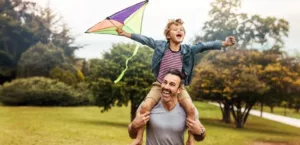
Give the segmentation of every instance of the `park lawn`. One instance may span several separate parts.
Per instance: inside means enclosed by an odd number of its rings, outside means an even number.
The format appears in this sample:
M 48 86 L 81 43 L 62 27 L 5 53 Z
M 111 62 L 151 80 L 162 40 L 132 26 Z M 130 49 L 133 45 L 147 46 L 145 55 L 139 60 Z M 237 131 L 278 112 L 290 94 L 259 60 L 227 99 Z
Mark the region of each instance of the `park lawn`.
M 132 140 L 128 137 L 127 130 L 127 126 L 129 122 L 130 107 L 116 107 L 105 113 L 101 113 L 99 107 L 70 107 L 66 108 L 60 107 L 6 107 L 0 106 L 0 145 L 85 145 L 123 145 L 129 144 Z M 195 102 L 200 114 L 201 120 L 207 129 L 207 137 L 200 145 L 250 145 L 257 141 L 291 142 L 288 145 L 293 145 L 300 144 L 300 128 L 297 128 L 256 117 L 250 116 L 245 128 L 243 129 L 238 129 L 234 128 L 234 124 L 226 124 L 219 121 L 221 117 L 221 113 L 218 107 L 205 103 Z
M 287 108 L 286 111 L 286 116 L 289 117 L 300 119 L 300 112 L 298 113 L 294 110 L 296 109 L 291 109 Z M 284 108 L 282 107 L 274 107 L 273 110 L 273 114 L 281 115 L 284 116 Z M 266 106 L 264 106 L 263 109 L 264 112 L 268 112 L 271 113 L 270 107 Z M 260 106 L 254 106 L 253 108 L 257 110 L 260 110 Z

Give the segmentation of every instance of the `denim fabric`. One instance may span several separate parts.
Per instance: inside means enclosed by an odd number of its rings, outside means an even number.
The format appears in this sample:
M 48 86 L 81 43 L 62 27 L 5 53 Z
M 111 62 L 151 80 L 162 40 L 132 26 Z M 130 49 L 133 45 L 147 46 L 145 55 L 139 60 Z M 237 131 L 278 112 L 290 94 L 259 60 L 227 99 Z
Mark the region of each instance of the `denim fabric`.
M 185 84 L 187 87 L 190 83 L 193 76 L 193 70 L 195 62 L 195 54 L 203 52 L 207 50 L 220 50 L 222 46 L 222 42 L 220 41 L 211 41 L 209 42 L 203 42 L 192 45 L 182 44 L 181 47 L 182 60 L 183 66 L 182 71 L 185 75 Z M 146 45 L 153 49 L 154 49 L 154 53 L 152 57 L 152 71 L 154 74 L 155 78 L 159 77 L 158 76 L 160 65 L 161 60 L 164 55 L 165 50 L 169 48 L 169 44 L 168 41 L 162 40 L 155 40 L 152 38 L 138 34 L 131 34 L 131 39 L 136 41 L 144 45 Z

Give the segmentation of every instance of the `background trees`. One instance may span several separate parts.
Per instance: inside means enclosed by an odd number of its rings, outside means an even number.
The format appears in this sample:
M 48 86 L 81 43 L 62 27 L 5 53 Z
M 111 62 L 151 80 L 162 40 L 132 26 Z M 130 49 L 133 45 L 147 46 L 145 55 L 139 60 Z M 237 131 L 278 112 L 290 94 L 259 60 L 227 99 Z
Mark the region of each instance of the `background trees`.
M 62 49 L 66 57 L 72 58 L 75 50 L 81 47 L 72 45 L 74 37 L 70 35 L 70 32 L 66 25 L 61 21 L 59 17 L 52 12 L 49 8 L 44 9 L 31 2 L 26 2 L 19 0 L 1 0 L 0 5 L 0 48 L 0 84 L 6 81 L 13 80 L 16 76 L 17 66 L 22 55 L 25 52 L 32 46 L 38 42 L 45 45 L 50 44 Z
M 150 48 L 143 46 L 140 49 L 138 53 L 129 63 L 129 67 L 123 79 L 119 83 L 115 84 L 113 82 L 118 76 L 121 72 L 124 67 L 125 62 L 126 58 L 131 55 L 135 45 L 131 44 L 115 44 L 110 51 L 104 54 L 102 59 L 90 61 L 90 75 L 88 79 L 97 105 L 103 107 L 103 111 L 107 111 L 109 109 L 114 106 L 118 106 L 127 105 L 131 102 L 131 120 L 134 119 L 136 111 L 139 105 L 147 94 L 151 85 L 155 81 L 151 70 L 151 57 L 153 52 Z

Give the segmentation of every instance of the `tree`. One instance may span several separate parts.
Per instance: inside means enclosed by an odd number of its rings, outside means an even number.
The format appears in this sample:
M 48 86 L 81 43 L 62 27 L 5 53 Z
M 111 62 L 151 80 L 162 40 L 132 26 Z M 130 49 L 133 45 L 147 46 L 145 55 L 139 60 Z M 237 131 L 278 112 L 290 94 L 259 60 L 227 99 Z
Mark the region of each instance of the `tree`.
M 212 8 L 209 12 L 210 20 L 206 21 L 203 28 L 204 34 L 203 36 L 197 36 L 196 41 L 202 40 L 206 41 L 211 40 L 222 40 L 228 36 L 235 36 L 240 45 L 235 45 L 235 46 L 243 49 L 255 44 L 263 46 L 268 45 L 269 49 L 275 45 L 282 47 L 284 43 L 282 38 L 288 36 L 289 24 L 286 20 L 273 17 L 262 17 L 258 15 L 249 16 L 248 14 L 244 13 L 238 13 L 237 11 L 241 6 L 241 0 L 217 0 L 211 4 Z M 274 43 L 271 45 L 269 44 Z
M 30 15 L 28 11 L 34 7 L 34 3 L 28 2 L 23 2 L 20 0 L 2 0 L 0 3 L 1 10 L 0 8 L 0 84 L 6 81 L 12 80 L 16 75 L 16 65 L 19 60 L 22 53 L 27 50 L 30 46 L 38 41 L 38 37 L 36 37 L 32 30 L 24 25 L 27 21 L 27 19 Z
M 19 61 L 21 57 L 22 53 L 38 42 L 45 44 L 51 43 L 63 49 L 66 57 L 73 58 L 74 51 L 80 47 L 73 44 L 74 40 L 70 33 L 70 31 L 65 24 L 61 24 L 61 19 L 56 16 L 49 8 L 44 9 L 39 7 L 33 2 L 27 2 L 20 0 L 1 0 L 0 5 L 1 9 L 0 10 L 0 84 L 6 81 L 13 80 L 16 76 L 16 68 Z
M 254 57 L 260 53 L 258 52 L 253 52 L 249 50 L 244 50 L 230 50 L 224 53 L 218 53 L 211 59 L 206 61 L 202 61 L 196 68 L 195 78 L 191 84 L 192 90 L 195 94 L 201 94 L 200 97 L 203 96 L 209 97 L 208 99 L 216 101 L 220 103 L 224 103 L 227 107 L 223 112 L 222 108 L 223 120 L 230 118 L 228 114 L 229 109 L 235 120 L 236 127 L 242 128 L 246 122 L 250 111 L 255 103 L 258 101 L 261 94 L 267 90 L 267 87 L 264 82 L 260 81 L 257 75 L 257 73 L 261 71 L 261 66 L 252 62 L 251 61 L 251 57 Z
M 23 54 L 19 62 L 18 67 L 17 76 L 22 78 L 36 76 L 40 76 L 49 77 L 50 71 L 57 66 L 66 62 L 66 57 L 65 59 L 64 53 L 62 49 L 50 44 L 49 45 L 45 45 L 41 43 L 38 43 Z
M 110 51 L 104 54 L 102 59 L 98 59 L 90 60 L 90 70 L 89 75 L 87 78 L 91 89 L 95 98 L 96 103 L 99 107 L 103 107 L 102 111 L 106 111 L 110 109 L 114 106 L 121 106 L 125 105 L 127 106 L 130 101 L 131 103 L 131 120 L 135 119 L 135 114 L 138 107 L 141 102 L 145 97 L 149 90 L 154 79 L 153 75 L 150 70 L 151 70 L 151 55 L 153 52 L 150 48 L 143 46 L 138 53 L 129 63 L 129 67 L 123 78 L 119 83 L 115 84 L 113 82 L 118 76 L 121 72 L 124 67 L 125 59 L 130 56 L 135 46 L 132 44 L 115 44 Z
M 219 103 L 221 112 L 222 112 L 222 120 L 226 123 L 231 123 L 230 111 L 230 103 L 228 97 L 229 93 L 227 87 L 226 77 L 231 73 L 228 69 L 224 70 L 214 67 L 210 62 L 204 61 L 203 61 L 196 67 L 194 80 L 192 81 L 191 86 L 191 90 L 192 88 L 191 94 L 197 98 L 201 98 L 207 100 L 217 101 Z M 222 75 L 218 75 L 220 71 L 222 71 Z

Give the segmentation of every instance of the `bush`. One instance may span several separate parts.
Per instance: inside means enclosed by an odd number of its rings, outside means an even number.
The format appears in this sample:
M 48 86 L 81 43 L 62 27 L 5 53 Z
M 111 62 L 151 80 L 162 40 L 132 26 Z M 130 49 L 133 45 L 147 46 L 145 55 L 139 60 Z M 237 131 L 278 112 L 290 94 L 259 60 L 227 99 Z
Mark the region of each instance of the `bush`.
M 72 65 L 70 64 L 65 63 L 60 65 L 55 67 L 55 68 L 50 71 L 50 78 L 54 79 L 58 79 L 58 80 L 63 82 L 69 85 L 73 85 L 79 83 L 79 82 L 83 82 L 85 79 L 85 77 L 83 73 Z
M 76 89 L 62 82 L 56 80 L 52 80 L 48 78 L 40 77 L 31 77 L 33 78 L 19 79 L 15 80 L 9 83 L 5 83 L 0 89 L 0 100 L 4 105 L 23 106 L 67 106 L 88 105 L 93 103 L 92 98 L 89 94 L 87 89 L 84 89 L 85 85 L 79 85 Z
M 56 67 L 55 68 L 51 70 L 50 75 L 51 78 L 54 79 L 58 79 L 58 80 L 63 82 L 69 85 L 76 84 L 77 82 L 77 80 L 74 74 L 70 71 L 61 69 L 62 68 Z

